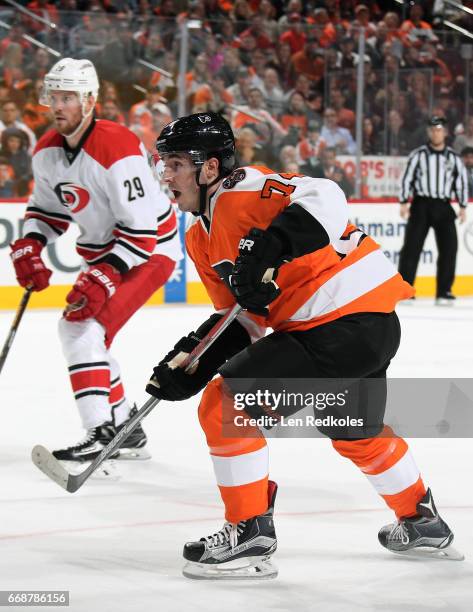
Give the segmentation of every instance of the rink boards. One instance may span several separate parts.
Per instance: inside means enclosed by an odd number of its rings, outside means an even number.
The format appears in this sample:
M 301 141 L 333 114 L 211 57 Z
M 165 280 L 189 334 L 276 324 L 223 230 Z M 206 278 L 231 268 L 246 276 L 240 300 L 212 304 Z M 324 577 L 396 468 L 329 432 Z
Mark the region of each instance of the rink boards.
M 350 202 L 350 220 L 378 242 L 389 259 L 397 266 L 400 251 L 403 241 L 406 223 L 399 217 L 399 207 L 395 201 L 379 199 L 368 202 L 362 201 Z M 53 245 L 48 246 L 45 259 L 53 271 L 50 288 L 32 297 L 31 307 L 63 307 L 66 294 L 77 275 L 81 260 L 75 251 L 74 244 L 78 231 L 76 226 L 72 225 L 67 232 Z M 16 308 L 21 297 L 22 289 L 17 286 L 12 267 L 8 258 L 9 244 L 20 236 L 22 220 L 26 206 L 25 202 L 0 202 L 0 309 Z M 149 304 L 174 303 L 205 304 L 209 302 L 205 289 L 199 279 L 193 263 L 188 257 L 184 257 L 170 280 L 163 289 L 158 290 L 149 301 Z M 457 296 L 473 296 L 473 222 L 470 205 L 468 218 L 465 224 L 457 226 L 458 234 L 457 275 L 453 290 Z M 437 253 L 433 232 L 430 231 L 420 258 L 416 287 L 418 296 L 433 296 L 435 291 L 435 273 Z M 180 234 L 183 238 L 185 232 L 186 216 L 179 213 Z

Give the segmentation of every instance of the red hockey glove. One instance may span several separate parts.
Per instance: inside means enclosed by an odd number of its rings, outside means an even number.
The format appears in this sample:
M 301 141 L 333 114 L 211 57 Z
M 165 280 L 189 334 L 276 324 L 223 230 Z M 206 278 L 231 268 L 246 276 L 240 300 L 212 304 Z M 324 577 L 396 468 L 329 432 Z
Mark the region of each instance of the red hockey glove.
M 13 262 L 18 283 L 23 287 L 30 287 L 35 291 L 41 291 L 49 286 L 49 280 L 52 273 L 45 265 L 40 255 L 43 248 L 43 244 L 37 240 L 30 238 L 20 238 L 10 245 L 12 250 L 10 255 Z
M 114 294 L 121 281 L 121 275 L 110 264 L 102 263 L 90 268 L 87 272 L 82 272 L 78 277 L 72 289 L 66 297 L 66 300 L 69 305 L 66 309 L 64 313 L 65 318 L 70 321 L 79 321 L 96 316 L 105 304 Z

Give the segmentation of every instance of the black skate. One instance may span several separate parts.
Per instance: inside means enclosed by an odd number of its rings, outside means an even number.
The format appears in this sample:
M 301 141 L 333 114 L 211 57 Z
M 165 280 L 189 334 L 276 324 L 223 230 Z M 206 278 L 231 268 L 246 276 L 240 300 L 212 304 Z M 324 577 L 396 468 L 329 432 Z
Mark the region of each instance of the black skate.
M 121 445 L 117 457 L 118 459 L 137 460 L 143 460 L 151 458 L 151 455 L 145 447 L 147 441 L 147 437 L 140 422 L 124 441 Z M 127 423 L 130 418 L 136 414 L 137 410 L 136 404 L 134 405 L 130 412 L 127 420 L 119 426 L 114 429 L 114 433 L 118 433 Z
M 96 458 L 115 435 L 115 429 L 112 424 L 107 422 L 99 426 L 89 429 L 85 438 L 74 446 L 70 446 L 65 449 L 56 450 L 51 453 L 57 460 L 79 462 L 90 461 Z M 118 452 L 111 457 L 114 458 L 118 457 Z
M 435 304 L 438 306 L 453 306 L 455 303 L 456 298 L 451 292 L 447 292 L 447 293 L 439 295 L 436 297 Z
M 404 519 L 384 527 L 379 532 L 378 537 L 382 546 L 395 553 L 420 558 L 428 557 L 452 560 L 463 560 L 464 556 L 451 546 L 454 536 L 452 531 L 439 515 L 434 503 L 430 489 L 428 489 L 424 497 L 418 502 L 416 509 L 418 516 Z
M 269 508 L 264 514 L 242 521 L 237 524 L 225 523 L 220 531 L 212 535 L 202 538 L 198 541 L 185 543 L 183 557 L 188 561 L 183 570 L 183 576 L 194 579 L 265 579 L 276 578 L 278 571 L 271 563 L 270 556 L 276 551 L 277 542 L 273 518 L 274 505 L 277 489 L 276 483 L 269 481 L 268 495 L 269 501 Z

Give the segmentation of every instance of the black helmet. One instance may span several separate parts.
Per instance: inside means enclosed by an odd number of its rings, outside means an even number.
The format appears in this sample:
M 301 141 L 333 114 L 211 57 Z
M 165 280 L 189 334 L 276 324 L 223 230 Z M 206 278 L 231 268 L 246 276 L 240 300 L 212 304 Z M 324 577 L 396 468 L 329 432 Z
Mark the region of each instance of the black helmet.
M 229 175 L 235 169 L 235 142 L 232 130 L 228 122 L 220 114 L 213 112 L 204 112 L 181 117 L 165 126 L 157 139 L 156 147 L 161 157 L 174 153 L 184 152 L 190 155 L 195 165 L 199 167 L 210 157 L 216 157 L 220 163 L 220 177 Z

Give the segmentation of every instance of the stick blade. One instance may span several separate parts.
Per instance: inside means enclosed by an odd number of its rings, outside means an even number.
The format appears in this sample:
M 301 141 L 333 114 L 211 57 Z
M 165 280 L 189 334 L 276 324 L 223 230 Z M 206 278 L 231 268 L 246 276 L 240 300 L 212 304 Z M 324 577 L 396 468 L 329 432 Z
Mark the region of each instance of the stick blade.
M 37 445 L 32 449 L 31 456 L 32 460 L 36 467 L 52 480 L 69 492 L 73 492 L 77 489 L 71 487 L 70 475 L 67 471 L 61 464 L 46 448 L 41 445 Z

